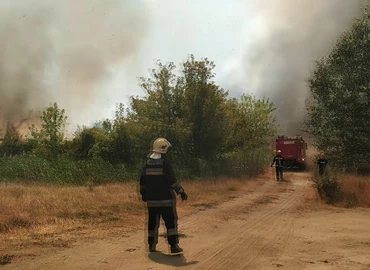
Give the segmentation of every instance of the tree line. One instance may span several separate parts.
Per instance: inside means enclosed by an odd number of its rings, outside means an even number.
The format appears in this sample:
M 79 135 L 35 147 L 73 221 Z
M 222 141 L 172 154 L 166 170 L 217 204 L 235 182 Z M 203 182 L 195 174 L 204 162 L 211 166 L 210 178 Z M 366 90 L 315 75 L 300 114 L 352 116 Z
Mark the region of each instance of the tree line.
M 163 63 L 158 61 L 147 78 L 140 78 L 140 85 L 145 91 L 145 97 L 131 96 L 128 107 L 118 103 L 114 119 L 103 119 L 90 126 L 80 126 L 71 138 L 65 138 L 64 131 L 68 118 L 65 111 L 55 103 L 45 109 L 40 117 L 41 126 L 30 126 L 30 136 L 26 138 L 19 135 L 16 129 L 9 126 L 0 146 L 0 179 L 5 180 L 46 181 L 60 183 L 80 184 L 87 181 L 100 182 L 129 180 L 136 178 L 154 139 L 158 137 L 166 137 L 174 146 L 168 154 L 174 162 L 179 177 L 188 179 L 219 175 L 232 176 L 253 176 L 263 171 L 271 156 L 271 137 L 276 135 L 278 128 L 275 122 L 273 102 L 267 98 L 257 98 L 247 93 L 238 98 L 230 98 L 227 91 L 215 83 L 214 63 L 206 58 L 198 60 L 192 54 L 177 67 L 174 63 Z M 362 164 L 370 164 L 370 11 L 369 5 L 364 10 L 363 16 L 355 21 L 349 30 L 340 37 L 329 55 L 317 61 L 316 66 L 307 81 L 310 92 L 304 128 L 311 136 L 318 150 L 326 153 L 330 160 L 331 165 L 346 169 L 357 168 Z
M 30 136 L 25 138 L 20 136 L 15 129 L 8 128 L 0 148 L 1 161 L 0 168 L 2 179 L 29 179 L 73 183 L 80 183 L 88 180 L 95 181 L 124 181 L 135 177 L 149 152 L 153 138 L 166 137 L 174 147 L 167 153 L 173 161 L 180 177 L 187 179 L 219 175 L 232 176 L 252 176 L 261 172 L 271 156 L 270 146 L 272 138 L 277 132 L 274 114 L 275 108 L 273 102 L 266 98 L 260 99 L 246 93 L 239 98 L 229 98 L 229 93 L 214 82 L 214 74 L 215 63 L 206 58 L 198 60 L 191 54 L 178 68 L 172 62 L 164 64 L 158 61 L 147 78 L 140 78 L 140 85 L 145 91 L 145 97 L 131 96 L 127 109 L 122 103 L 118 104 L 114 119 L 103 119 L 90 126 L 80 126 L 71 138 L 65 138 L 64 133 L 67 122 L 66 112 L 55 103 L 45 109 L 40 117 L 40 127 L 30 126 Z

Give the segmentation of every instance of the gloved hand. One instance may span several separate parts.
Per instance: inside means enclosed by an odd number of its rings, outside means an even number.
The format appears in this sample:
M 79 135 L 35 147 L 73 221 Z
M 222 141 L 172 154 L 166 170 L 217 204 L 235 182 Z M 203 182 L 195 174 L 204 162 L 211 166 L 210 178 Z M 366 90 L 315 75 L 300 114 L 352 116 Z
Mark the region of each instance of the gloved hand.
M 188 199 L 187 193 L 186 195 L 185 191 L 181 193 L 180 193 L 182 201 L 183 201 Z

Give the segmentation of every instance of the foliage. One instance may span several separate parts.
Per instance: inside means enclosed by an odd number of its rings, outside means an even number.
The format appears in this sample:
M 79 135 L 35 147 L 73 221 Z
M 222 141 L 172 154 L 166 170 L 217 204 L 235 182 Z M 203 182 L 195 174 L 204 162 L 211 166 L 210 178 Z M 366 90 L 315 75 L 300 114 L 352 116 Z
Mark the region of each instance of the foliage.
M 274 106 L 272 102 L 267 99 L 260 100 L 245 94 L 240 101 L 227 99 L 228 92 L 217 85 L 213 82 L 215 64 L 206 58 L 199 61 L 195 60 L 194 56 L 190 55 L 186 61 L 182 63 L 179 75 L 176 78 L 175 71 L 176 67 L 173 63 L 163 64 L 157 61 L 157 69 L 153 69 L 150 78 L 141 78 L 141 85 L 147 95 L 143 98 L 131 97 L 131 107 L 129 111 L 127 123 L 130 128 L 133 145 L 143 145 L 135 155 L 148 151 L 150 146 L 140 142 L 149 142 L 156 137 L 163 136 L 169 139 L 174 146 L 170 153 L 178 167 L 182 168 L 183 173 L 188 171 L 188 175 L 201 176 L 206 173 L 219 175 L 231 170 L 226 166 L 232 166 L 225 158 L 230 156 L 227 152 L 237 152 L 241 155 L 250 150 L 258 148 L 265 144 L 268 137 L 274 135 L 276 129 L 273 116 Z
M 38 144 L 38 150 L 42 153 L 49 158 L 57 158 L 61 151 L 61 145 L 63 141 L 64 135 L 64 129 L 66 125 L 67 121 L 67 116 L 65 116 L 65 110 L 58 107 L 57 103 L 55 103 L 51 106 L 50 106 L 43 111 L 41 117 L 41 128 L 39 131 L 33 124 L 30 129 L 32 137 Z
M 370 14 L 368 6 L 362 18 L 355 21 L 350 30 L 344 33 L 337 42 L 329 56 L 317 61 L 316 68 L 308 82 L 311 94 L 310 102 L 308 108 L 308 116 L 305 125 L 308 132 L 314 137 L 317 146 L 321 151 L 325 151 L 330 158 L 332 164 L 349 168 L 361 162 L 370 163 L 370 49 Z
M 316 189 L 320 198 L 329 204 L 333 204 L 338 202 L 342 200 L 343 198 L 343 193 L 341 184 L 338 179 L 338 178 L 334 176 L 329 173 L 324 173 L 324 175 L 320 177 L 319 176 L 315 176 L 314 181 L 314 186 Z
M 180 66 L 178 71 L 173 63 L 162 64 L 159 60 L 148 78 L 140 77 L 140 84 L 145 92 L 145 97 L 131 96 L 128 109 L 121 103 L 117 105 L 114 118 L 97 121 L 92 127 L 84 126 L 78 128 L 71 140 L 63 137 L 67 119 L 64 110 L 59 108 L 56 103 L 44 110 L 41 117 L 41 129 L 37 130 L 35 126 L 31 127 L 32 138 L 19 141 L 20 145 L 14 146 L 15 150 L 27 146 L 29 150 L 16 152 L 13 158 L 3 158 L 0 168 L 3 173 L 1 179 L 29 179 L 35 181 L 46 181 L 54 183 L 80 184 L 91 180 L 96 182 L 117 181 L 137 178 L 142 164 L 150 150 L 152 141 L 158 137 L 166 137 L 173 146 L 168 155 L 173 161 L 178 177 L 187 179 L 212 176 L 254 176 L 262 172 L 270 156 L 267 146 L 267 140 L 277 132 L 274 120 L 274 104 L 268 99 L 259 99 L 246 94 L 239 99 L 228 99 L 228 92 L 214 82 L 214 63 L 206 58 L 198 60 L 192 54 Z
M 202 158 L 209 159 L 218 153 L 222 146 L 222 141 L 225 135 L 226 117 L 224 106 L 228 92 L 216 85 L 212 80 L 214 77 L 213 69 L 215 68 L 215 64 L 206 58 L 201 61 L 196 61 L 192 54 L 187 61 L 182 66 L 182 70 L 183 76 L 179 77 L 180 86 L 183 90 L 184 117 L 184 121 L 190 128 L 192 152 L 196 158 Z
M 25 183 L 30 182 L 39 182 L 56 184 L 61 185 L 81 185 L 90 182 L 97 184 L 101 184 L 111 182 L 131 181 L 137 178 L 138 171 L 136 167 L 131 167 L 120 164 L 115 165 L 102 159 L 86 160 L 82 160 L 76 161 L 70 158 L 64 157 L 52 160 L 37 156 L 22 155 L 9 158 L 3 158 L 0 163 L 0 181 L 20 181 Z
M 228 106 L 229 107 L 228 114 L 228 120 L 230 133 L 229 142 L 231 142 L 231 148 L 233 149 L 237 148 L 246 150 L 247 149 L 253 149 L 265 144 L 266 140 L 277 133 L 277 126 L 274 124 L 275 120 L 273 114 L 275 108 L 273 104 L 270 100 L 265 98 L 261 99 L 257 99 L 250 95 L 243 94 L 239 100 L 234 99 L 229 101 Z
M 22 142 L 21 136 L 15 128 L 15 127 L 9 124 L 7 128 L 7 130 L 0 146 L 0 155 L 3 156 L 11 156 L 21 154 L 24 149 Z

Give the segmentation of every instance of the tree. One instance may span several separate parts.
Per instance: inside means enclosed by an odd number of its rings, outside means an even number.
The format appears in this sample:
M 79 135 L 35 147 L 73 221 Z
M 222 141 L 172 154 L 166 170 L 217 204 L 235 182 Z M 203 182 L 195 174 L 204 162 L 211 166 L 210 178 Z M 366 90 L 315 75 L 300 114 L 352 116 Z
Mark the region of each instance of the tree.
M 86 127 L 81 128 L 77 133 L 76 131 L 73 141 L 74 149 L 74 154 L 77 159 L 88 159 L 93 157 L 97 150 L 95 145 L 100 143 L 104 141 L 108 141 L 108 136 L 104 130 L 104 129 L 95 126 L 90 128 Z M 99 156 L 101 153 L 99 151 Z M 91 150 L 94 148 L 94 151 Z
M 21 136 L 15 127 L 15 126 L 10 123 L 8 123 L 5 135 L 3 139 L 1 140 L 2 142 L 0 145 L 0 156 L 11 156 L 21 154 L 25 148 Z
M 259 99 L 247 94 L 243 94 L 240 99 L 230 99 L 227 103 L 227 138 L 224 152 L 225 160 L 224 164 L 228 164 L 229 169 L 233 175 L 255 176 L 262 172 L 270 158 L 271 154 L 269 147 L 271 137 L 277 134 L 277 127 L 275 123 L 275 118 L 274 114 L 275 109 L 274 104 L 267 98 Z
M 190 55 L 186 62 L 183 63 L 182 68 L 181 86 L 184 90 L 184 121 L 189 124 L 191 131 L 193 150 L 196 158 L 204 158 L 208 159 L 213 157 L 221 150 L 223 145 L 222 140 L 224 139 L 226 124 L 226 117 L 225 106 L 227 99 L 228 92 L 216 85 L 212 79 L 216 76 L 213 72 L 215 67 L 215 63 L 206 58 L 196 61 L 194 55 Z
M 189 132 L 189 128 L 184 121 L 184 95 L 184 91 L 179 82 L 179 78 L 173 73 L 176 67 L 172 62 L 164 64 L 158 61 L 155 68 L 151 70 L 151 76 L 147 78 L 140 77 L 140 86 L 144 89 L 146 96 L 142 98 L 136 97 L 131 97 L 131 102 L 126 124 L 129 131 L 131 140 L 136 147 L 133 150 L 133 156 L 142 156 L 144 152 L 148 151 L 150 147 L 150 142 L 157 137 L 166 137 L 172 144 L 177 146 L 170 152 L 184 158 L 187 155 L 183 152 L 187 150 L 189 144 L 185 142 L 188 137 Z
M 239 100 L 234 99 L 229 101 L 228 108 L 228 120 L 229 126 L 228 130 L 230 131 L 228 140 L 232 148 L 238 148 L 247 151 L 251 149 L 260 147 L 265 145 L 268 140 L 277 133 L 277 128 L 275 124 L 275 117 L 273 113 L 275 110 L 274 104 L 270 100 L 265 98 L 261 99 L 257 99 L 251 95 L 243 94 Z
M 246 161 L 244 151 L 249 151 L 251 157 L 255 155 L 266 156 L 265 152 L 259 151 L 261 146 L 266 146 L 266 139 L 276 131 L 272 113 L 275 109 L 272 103 L 267 99 L 258 99 L 244 94 L 240 101 L 227 99 L 228 93 L 213 81 L 215 64 L 206 58 L 196 60 L 194 55 L 190 55 L 182 64 L 177 77 L 175 72 L 176 66 L 172 63 L 163 64 L 157 61 L 156 68 L 152 69 L 150 78 L 140 78 L 140 83 L 146 94 L 143 98 L 131 97 L 131 105 L 125 124 L 130 139 L 133 156 L 143 156 L 143 152 L 149 151 L 151 141 L 157 137 L 166 137 L 175 147 L 170 151 L 169 155 L 175 154 L 174 163 L 184 168 L 190 168 L 192 174 L 200 175 L 206 171 L 212 172 L 221 171 L 226 171 L 226 169 L 220 168 L 219 164 L 223 164 L 229 153 L 238 153 Z
M 64 129 L 67 123 L 67 116 L 65 116 L 65 110 L 58 107 L 57 103 L 54 103 L 43 111 L 41 117 L 41 128 L 39 131 L 33 124 L 30 128 L 33 139 L 37 141 L 39 150 L 51 158 L 57 158 L 61 152 L 61 144 L 64 138 Z
M 168 138 L 176 147 L 173 151 L 184 160 L 188 160 L 192 158 L 213 158 L 222 147 L 222 141 L 226 127 L 225 108 L 226 98 L 228 93 L 213 82 L 213 71 L 215 64 L 206 58 L 197 62 L 192 54 L 183 64 L 180 75 L 176 76 L 174 72 L 176 67 L 173 63 L 163 64 L 157 61 L 157 68 L 152 70 L 150 78 L 141 78 L 141 85 L 147 94 L 145 98 L 131 97 L 131 109 L 129 115 L 130 132 L 134 132 L 136 140 L 149 142 L 156 137 L 162 136 Z
M 308 115 L 305 124 L 306 129 L 314 138 L 318 149 L 327 153 L 335 164 L 342 166 L 351 166 L 360 160 L 370 162 L 370 46 L 370 15 L 369 6 L 365 10 L 363 17 L 355 21 L 350 30 L 344 33 L 337 42 L 329 56 L 317 61 L 316 68 L 308 81 L 311 95 L 308 107 Z
M 107 118 L 103 120 L 95 122 L 93 126 L 95 128 L 100 129 L 104 131 L 104 133 L 109 134 L 112 132 L 113 128 L 113 124 L 111 120 Z
M 131 164 L 133 161 L 131 150 L 131 146 L 132 147 L 129 135 L 129 131 L 126 125 L 125 109 L 123 104 L 121 102 L 117 107 L 115 114 L 115 118 L 113 122 L 110 137 L 111 135 L 111 141 L 112 155 L 110 161 L 114 163 L 126 163 Z

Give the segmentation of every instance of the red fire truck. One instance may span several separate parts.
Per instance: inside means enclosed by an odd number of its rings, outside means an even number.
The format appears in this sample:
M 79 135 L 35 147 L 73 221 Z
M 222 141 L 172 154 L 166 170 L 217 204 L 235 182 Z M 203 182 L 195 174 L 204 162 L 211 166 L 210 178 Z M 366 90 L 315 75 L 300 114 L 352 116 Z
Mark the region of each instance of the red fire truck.
M 293 137 L 285 136 L 278 136 L 276 139 L 276 145 L 275 143 L 276 151 L 281 149 L 281 154 L 285 161 L 285 166 L 289 168 L 298 168 L 304 170 L 306 169 L 307 159 L 306 154 L 307 144 L 304 140 L 302 136 L 298 135 Z

